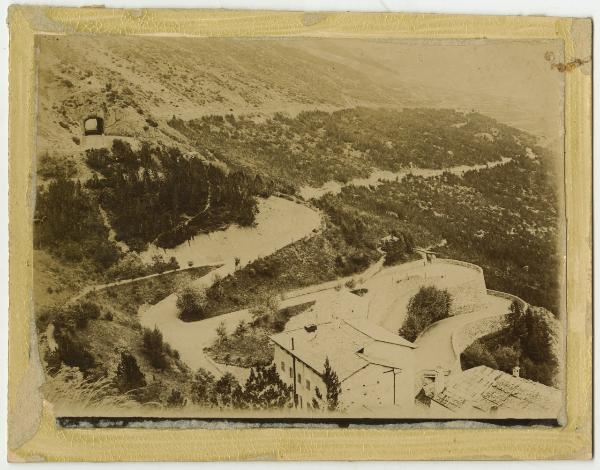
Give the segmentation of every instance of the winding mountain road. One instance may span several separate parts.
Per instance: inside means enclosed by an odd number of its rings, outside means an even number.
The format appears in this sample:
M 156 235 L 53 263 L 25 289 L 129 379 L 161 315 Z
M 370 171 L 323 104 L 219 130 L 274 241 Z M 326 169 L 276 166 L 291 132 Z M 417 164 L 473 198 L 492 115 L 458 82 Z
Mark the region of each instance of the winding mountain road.
M 488 295 L 484 306 L 476 312 L 457 315 L 441 320 L 433 324 L 414 341 L 417 346 L 415 362 L 420 370 L 434 370 L 439 367 L 453 372 L 460 372 L 460 358 L 456 354 L 453 345 L 452 336 L 464 327 L 472 322 L 486 318 L 506 314 L 509 310 L 511 300 Z

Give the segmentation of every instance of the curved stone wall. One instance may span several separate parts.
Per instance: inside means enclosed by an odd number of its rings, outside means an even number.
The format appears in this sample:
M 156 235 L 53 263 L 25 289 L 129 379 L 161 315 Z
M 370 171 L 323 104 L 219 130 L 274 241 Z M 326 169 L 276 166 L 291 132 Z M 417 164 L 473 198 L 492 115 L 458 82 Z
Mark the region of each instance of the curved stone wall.
M 497 315 L 480 318 L 466 324 L 452 333 L 452 346 L 457 360 L 460 360 L 460 354 L 469 346 L 478 339 L 489 334 L 497 332 L 506 327 L 506 317 L 509 310 L 508 307 L 504 313 Z M 487 295 L 498 297 L 511 302 L 515 301 L 519 302 L 524 309 L 530 305 L 519 297 L 508 293 L 487 289 Z
M 473 276 L 466 276 L 463 282 L 455 282 L 444 288 L 452 295 L 452 301 L 451 316 L 474 312 L 484 304 L 487 292 L 484 275 L 482 268 L 474 264 L 450 259 L 438 259 L 434 262 L 459 266 L 468 269 L 472 272 Z

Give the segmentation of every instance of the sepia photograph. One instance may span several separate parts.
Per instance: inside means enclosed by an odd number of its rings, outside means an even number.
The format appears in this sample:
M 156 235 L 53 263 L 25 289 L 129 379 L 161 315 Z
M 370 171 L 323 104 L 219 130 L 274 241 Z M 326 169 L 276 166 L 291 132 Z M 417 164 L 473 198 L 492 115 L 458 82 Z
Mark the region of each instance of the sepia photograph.
M 40 352 L 47 376 L 43 394 L 64 414 L 109 414 L 120 408 L 160 413 L 223 416 L 262 414 L 311 417 L 560 418 L 562 406 L 562 298 L 564 224 L 561 189 L 563 76 L 555 67 L 564 59 L 560 43 L 545 41 L 396 41 L 344 39 L 205 39 L 48 35 L 38 37 L 37 165 L 34 222 L 34 297 Z
M 567 133 L 567 74 L 591 74 L 591 53 L 574 57 L 561 38 L 350 35 L 271 35 L 115 34 L 98 32 L 43 32 L 33 35 L 32 157 L 28 186 L 31 252 L 29 358 L 37 367 L 35 393 L 57 429 L 152 427 L 216 428 L 281 427 L 286 428 L 371 427 L 481 429 L 560 429 L 569 425 L 567 340 L 571 313 L 567 294 L 569 171 Z M 306 14 L 301 18 L 306 26 L 326 20 Z

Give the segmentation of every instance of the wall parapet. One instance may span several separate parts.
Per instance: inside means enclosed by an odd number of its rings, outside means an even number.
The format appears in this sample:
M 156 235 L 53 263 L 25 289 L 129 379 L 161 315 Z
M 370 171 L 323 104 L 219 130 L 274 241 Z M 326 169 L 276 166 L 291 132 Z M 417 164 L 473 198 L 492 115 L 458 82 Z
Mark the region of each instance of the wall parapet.
M 454 331 L 451 336 L 452 348 L 457 360 L 460 360 L 460 355 L 468 346 L 481 337 L 499 330 L 506 326 L 505 317 L 510 312 L 508 308 L 506 312 L 491 316 L 483 317 L 472 321 L 464 325 L 460 328 Z M 504 292 L 488 289 L 486 294 L 508 300 L 511 302 L 516 301 L 524 308 L 528 308 L 529 304 L 518 296 Z
M 439 258 L 435 261 L 440 262 L 442 262 L 447 264 L 451 264 L 460 266 L 477 271 L 478 273 L 483 274 L 483 269 L 479 266 L 475 264 L 457 260 L 444 258 Z
M 457 360 L 460 360 L 460 356 L 464 350 L 478 339 L 489 334 L 499 331 L 506 326 L 505 314 L 501 313 L 496 315 L 480 318 L 464 325 L 459 329 L 453 332 L 451 336 L 452 349 Z
M 521 306 L 525 308 L 529 306 L 529 304 L 518 296 L 500 291 L 493 290 L 491 289 L 487 289 L 487 294 L 493 296 L 501 298 L 512 301 L 516 301 L 521 304 Z

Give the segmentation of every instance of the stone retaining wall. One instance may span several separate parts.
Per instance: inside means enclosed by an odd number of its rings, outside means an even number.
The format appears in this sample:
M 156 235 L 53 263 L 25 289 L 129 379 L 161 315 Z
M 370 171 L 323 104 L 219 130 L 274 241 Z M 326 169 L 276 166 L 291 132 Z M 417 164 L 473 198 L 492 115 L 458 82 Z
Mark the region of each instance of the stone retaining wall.
M 506 314 L 500 314 L 494 316 L 486 317 L 473 321 L 465 325 L 460 329 L 456 331 L 452 334 L 452 345 L 455 356 L 459 359 L 462 352 L 469 346 L 478 339 L 489 334 L 497 332 L 506 327 Z
M 452 345 L 456 358 L 459 359 L 462 352 L 469 346 L 478 339 L 489 334 L 497 332 L 506 327 L 506 319 L 509 309 L 507 308 L 505 313 L 497 315 L 481 318 L 468 323 L 461 328 L 452 333 Z M 524 310 L 530 305 L 519 297 L 508 293 L 487 289 L 487 295 L 498 297 L 507 300 L 511 302 L 516 301 L 520 303 Z
M 520 303 L 523 308 L 524 308 L 528 307 L 528 303 L 519 297 L 512 294 L 507 293 L 490 289 L 487 289 L 487 295 L 495 296 L 498 297 L 511 301 L 511 302 L 516 301 Z

